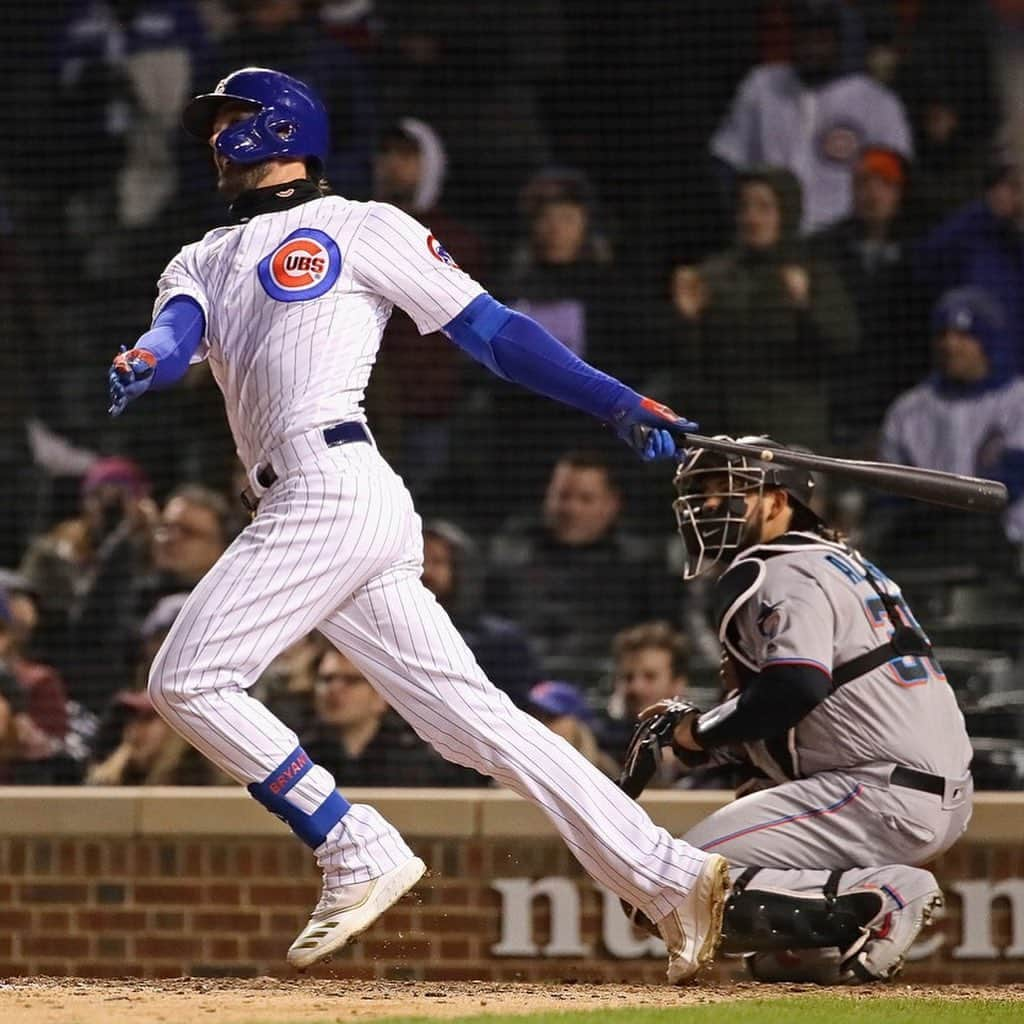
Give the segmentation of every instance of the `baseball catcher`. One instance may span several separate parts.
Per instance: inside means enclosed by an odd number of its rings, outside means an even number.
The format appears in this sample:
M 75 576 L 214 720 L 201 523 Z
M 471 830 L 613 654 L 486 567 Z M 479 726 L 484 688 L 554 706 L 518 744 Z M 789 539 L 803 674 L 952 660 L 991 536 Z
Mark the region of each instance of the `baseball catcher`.
M 906 952 L 943 903 L 934 875 L 919 867 L 950 848 L 966 827 L 972 810 L 971 749 L 964 721 L 927 638 L 894 583 L 829 528 L 810 507 L 815 482 L 807 471 L 697 449 L 689 452 L 677 471 L 675 510 L 687 556 L 686 579 L 718 568 L 712 603 L 730 691 L 721 704 L 704 711 L 682 701 L 666 701 L 645 710 L 633 737 L 620 784 L 635 797 L 653 773 L 665 746 L 690 765 L 739 750 L 767 779 L 765 785 L 711 815 L 684 837 L 694 846 L 726 856 L 734 883 L 723 926 L 723 951 L 743 955 L 755 980 L 833 983 L 888 980 L 901 969 Z M 784 447 L 766 438 L 749 438 L 760 448 Z

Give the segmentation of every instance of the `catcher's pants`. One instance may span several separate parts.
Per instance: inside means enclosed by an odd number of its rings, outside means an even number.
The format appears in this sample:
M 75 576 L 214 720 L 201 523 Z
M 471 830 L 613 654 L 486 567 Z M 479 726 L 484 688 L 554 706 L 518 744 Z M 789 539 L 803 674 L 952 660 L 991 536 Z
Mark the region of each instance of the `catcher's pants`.
M 657 921 L 681 902 L 707 856 L 653 824 L 645 812 L 561 738 L 523 712 L 489 682 L 445 612 L 420 581 L 422 558 L 421 522 L 400 479 L 369 443 L 327 447 L 318 431 L 288 441 L 268 457 L 279 479 L 262 497 L 256 518 L 238 537 L 186 601 L 152 667 L 149 687 L 156 707 L 170 725 L 240 783 L 263 783 L 299 746 L 295 734 L 246 692 L 277 653 L 316 628 L 361 669 L 390 705 L 446 758 L 488 775 L 541 806 L 584 867 L 600 883 Z M 341 885 L 376 877 L 410 856 L 398 832 L 369 806 L 354 805 L 316 851 L 329 885 Z M 329 772 L 316 766 L 285 794 L 289 803 L 311 816 L 335 790 Z
M 915 868 L 949 849 L 966 828 L 971 814 L 972 785 L 970 776 L 947 782 L 946 793 L 940 796 L 889 784 L 888 778 L 894 765 L 876 765 L 861 769 L 823 773 L 747 795 L 713 813 L 685 835 L 687 841 L 707 851 L 722 854 L 729 861 L 734 879 L 747 867 L 760 867 L 747 890 L 772 889 L 799 893 L 820 892 L 831 871 L 843 869 L 838 893 L 869 887 L 881 889 L 890 911 L 921 895 L 931 886 L 931 875 Z

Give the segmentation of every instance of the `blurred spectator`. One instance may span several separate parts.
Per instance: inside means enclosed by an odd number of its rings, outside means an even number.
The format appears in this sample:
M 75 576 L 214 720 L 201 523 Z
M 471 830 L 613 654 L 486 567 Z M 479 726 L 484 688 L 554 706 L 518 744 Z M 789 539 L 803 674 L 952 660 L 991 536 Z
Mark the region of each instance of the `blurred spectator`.
M 838 3 L 835 8 L 839 39 L 839 67 L 843 74 L 864 70 L 869 63 L 868 45 L 884 45 L 891 35 L 891 25 L 885 15 L 890 0 L 859 0 L 855 8 L 844 2 Z M 758 62 L 765 64 L 793 61 L 797 32 L 795 23 L 803 12 L 801 6 L 788 0 L 759 0 L 750 6 L 756 7 L 756 37 Z
M 21 763 L 23 752 L 22 741 L 19 732 L 20 720 L 24 719 L 24 699 L 12 675 L 0 664 L 0 777 L 5 783 L 10 781 L 10 765 Z
M 494 538 L 491 551 L 489 588 L 495 608 L 522 625 L 539 650 L 546 675 L 573 673 L 580 680 L 607 656 L 607 638 L 630 623 L 664 614 L 667 603 L 668 578 L 665 569 L 652 560 L 650 545 L 620 529 L 623 497 L 606 459 L 598 453 L 582 451 L 561 455 L 551 474 L 539 519 L 513 520 Z
M 420 498 L 449 468 L 451 418 L 460 399 L 465 361 L 455 346 L 439 332 L 421 337 L 410 317 L 396 308 L 392 313 L 381 343 L 380 353 L 367 394 L 367 413 L 370 420 L 381 427 L 375 433 L 383 451 L 389 455 L 415 498 Z M 374 199 L 400 207 L 428 227 L 468 274 L 481 281 L 485 272 L 483 242 L 475 232 L 446 214 L 440 204 L 447 170 L 447 157 L 442 140 L 426 122 L 405 117 L 389 128 L 378 141 L 374 167 Z
M 989 32 L 989 40 L 996 72 L 996 80 L 1004 119 L 1008 120 L 1018 116 L 1024 102 L 1024 5 L 1018 0 L 987 0 Z
M 508 305 L 536 319 L 573 352 L 594 365 L 631 383 L 645 361 L 644 334 L 626 321 L 631 305 L 613 263 L 611 248 L 599 222 L 596 197 L 587 176 L 572 168 L 552 167 L 533 175 L 519 192 L 519 213 L 525 235 L 513 253 L 495 293 Z M 498 477 L 516 481 L 513 499 L 534 493 L 543 486 L 548 464 L 525 447 L 506 444 L 503 439 L 520 435 L 526 422 L 541 437 L 565 437 L 567 447 L 597 447 L 606 429 L 569 408 L 490 377 L 485 386 L 493 398 L 493 421 L 497 431 L 490 465 Z
M 153 562 L 157 571 L 163 578 L 162 591 L 190 589 L 201 579 L 228 547 L 238 525 L 235 511 L 222 494 L 200 485 L 186 484 L 173 491 L 164 504 L 154 533 Z
M 327 642 L 319 633 L 309 633 L 280 653 L 264 671 L 256 685 L 254 695 L 278 717 L 297 733 L 301 735 L 313 726 L 316 714 L 314 700 L 316 667 L 327 648 Z
M 966 128 L 972 116 L 972 110 L 958 92 L 943 93 L 937 85 L 931 95 L 922 101 L 915 132 L 917 157 L 915 165 L 912 210 L 915 224 L 922 232 L 931 230 L 952 211 L 965 204 L 984 189 L 988 168 L 987 146 L 973 138 Z
M 132 642 L 137 627 L 140 598 L 149 573 L 152 532 L 159 511 L 149 495 L 149 482 L 136 463 L 120 456 L 95 461 L 81 483 L 79 516 L 61 523 L 29 545 L 21 569 L 39 598 L 40 622 L 37 649 L 42 657 L 60 669 L 72 697 L 93 711 L 101 710 L 115 691 L 128 685 L 131 675 Z
M 91 785 L 128 785 L 132 786 L 228 784 L 229 780 L 184 739 L 173 732 L 157 714 L 145 692 L 121 691 L 111 703 L 120 725 L 120 741 L 112 752 L 89 769 L 85 782 Z
M 903 206 L 908 167 L 896 151 L 870 147 L 861 154 L 854 177 L 852 215 L 812 236 L 808 248 L 819 260 L 835 267 L 858 312 L 860 343 L 856 351 L 838 363 L 833 378 L 833 433 L 836 438 L 855 443 L 875 432 L 885 410 L 896 395 L 919 378 L 928 366 L 927 346 L 922 333 L 918 342 L 915 330 L 922 313 L 916 308 L 907 256 L 909 233 Z
M 68 186 L 62 193 L 72 245 L 86 249 L 88 277 L 108 279 L 138 270 L 138 245 L 147 239 L 141 232 L 132 242 L 135 260 L 127 258 L 110 228 L 111 222 L 125 229 L 144 229 L 152 237 L 152 227 L 169 208 L 178 194 L 179 113 L 192 88 L 205 46 L 203 29 L 190 0 L 86 0 L 76 5 L 59 35 L 59 98 L 55 112 L 62 145 L 52 148 L 50 159 L 57 177 Z
M 621 308 L 610 247 L 597 222 L 596 198 L 589 180 L 581 172 L 568 168 L 550 168 L 530 178 L 520 193 L 520 210 L 528 234 L 525 243 L 514 253 L 512 265 L 497 289 L 509 305 L 535 318 L 577 355 L 613 372 L 620 332 L 615 319 Z
M 222 41 L 218 61 L 222 75 L 243 66 L 269 67 L 295 76 L 315 88 L 326 105 L 330 119 L 331 150 L 326 170 L 334 191 L 349 198 L 364 199 L 370 192 L 373 137 L 376 117 L 373 91 L 364 61 L 338 39 L 326 33 L 314 6 L 302 0 L 237 0 L 235 7 L 239 20 L 236 30 Z
M 175 593 L 161 598 L 143 620 L 137 631 L 138 643 L 133 647 L 134 658 L 128 689 L 135 692 L 145 691 L 152 662 L 188 597 L 188 593 Z M 95 723 L 88 747 L 91 762 L 104 761 L 121 743 L 124 721 L 124 705 L 120 700 L 120 691 L 107 705 Z
M 8 570 L 0 570 L 0 677 L 0 689 L 9 714 L 8 741 L 0 755 L 0 783 L 60 784 L 77 782 L 81 777 L 80 766 L 64 746 L 71 728 L 69 710 L 63 683 L 59 675 L 52 667 L 29 659 L 31 636 L 37 622 L 37 612 L 31 588 L 24 578 Z
M 35 475 L 28 441 L 27 424 L 34 412 L 35 390 L 30 384 L 30 370 L 25 355 L 28 350 L 38 353 L 46 350 L 45 326 L 48 321 L 44 298 L 29 273 L 27 254 L 15 238 L 11 213 L 4 195 L 0 202 L 0 319 L 11 342 L 0 347 L 0 477 L 4 482 L 4 500 L 0 506 L 0 564 L 11 564 L 21 557 L 36 510 Z M 0 180 L 0 195 L 7 191 Z
M 933 0 L 920 6 L 918 22 L 907 36 L 906 57 L 896 83 L 910 110 L 915 134 L 913 205 L 916 222 L 921 229 L 929 229 L 951 211 L 967 202 L 983 189 L 987 168 L 987 156 L 999 114 L 993 91 L 992 67 L 984 17 L 979 0 Z
M 539 664 L 526 634 L 515 622 L 490 613 L 482 603 L 479 553 L 471 538 L 454 523 L 436 520 L 428 523 L 424 529 L 423 582 L 445 609 L 481 667 L 492 683 L 509 695 L 519 707 L 525 706 L 528 691 L 541 677 Z
M 615 686 L 607 708 L 600 716 L 598 731 L 602 748 L 618 767 L 622 766 L 632 733 L 641 711 L 660 701 L 676 698 L 692 699 L 688 693 L 690 646 L 687 638 L 666 622 L 655 621 L 641 624 L 620 632 L 613 640 Z M 669 750 L 663 750 L 661 766 L 648 788 L 701 789 L 734 789 L 751 774 L 742 758 L 733 752 L 725 750 L 719 752 L 706 764 L 693 768 L 682 765 Z
M 911 133 L 902 104 L 894 94 L 863 73 L 843 73 L 840 57 L 840 0 L 793 0 L 793 61 L 756 66 L 739 86 L 731 107 L 711 140 L 710 148 L 727 180 L 743 168 L 757 163 L 786 167 L 799 177 L 805 193 L 801 230 L 809 232 L 842 218 L 850 211 L 853 165 L 858 153 L 866 146 L 886 146 L 909 158 L 912 153 Z
M 538 92 L 563 64 L 560 0 L 449 0 L 375 0 L 375 21 L 381 31 L 378 84 L 382 104 L 389 117 L 414 116 L 433 126 L 446 140 L 452 157 L 451 208 L 485 227 L 495 240 L 504 237 L 504 212 L 511 207 L 518 181 L 550 157 L 538 107 Z
M 581 691 L 570 683 L 559 681 L 545 681 L 536 684 L 529 692 L 528 709 L 551 730 L 564 739 L 590 762 L 612 777 L 617 777 L 619 767 L 614 760 L 601 750 L 593 730 L 594 717 Z
M 617 257 L 619 272 L 652 280 L 663 273 L 669 259 L 699 259 L 721 234 L 721 210 L 709 199 L 706 161 L 699 158 L 739 78 L 754 62 L 754 10 L 763 0 L 722 3 L 718 0 L 688 0 L 684 3 L 649 0 L 597 4 L 592 0 L 561 0 L 565 19 L 565 65 L 546 93 L 543 107 L 558 162 L 585 169 L 602 197 L 603 215 L 619 225 Z
M 662 358 L 669 364 L 677 350 L 699 359 L 700 372 L 688 372 L 667 395 L 671 404 L 720 431 L 737 434 L 766 433 L 819 449 L 830 441 L 829 379 L 840 359 L 855 351 L 857 343 L 856 313 L 834 267 L 811 254 L 797 236 L 801 202 L 799 182 L 789 171 L 761 167 L 739 175 L 735 246 L 708 259 L 698 267 L 677 267 L 672 280 L 672 297 L 677 315 L 674 342 Z
M 1016 545 L 1024 542 L 1024 379 L 1014 373 L 1008 358 L 1004 313 L 992 296 L 971 285 L 946 292 L 932 313 L 936 372 L 894 401 L 883 424 L 879 456 L 887 461 L 1002 480 L 1007 486 L 1011 503 L 1004 517 L 1005 537 Z M 1006 565 L 1006 554 L 983 517 L 960 515 L 943 510 L 925 511 L 918 506 L 890 511 L 887 534 L 879 541 L 899 559 L 906 547 L 931 563 L 940 554 L 973 564 Z
M 959 285 L 974 285 L 986 290 L 1001 304 L 1007 318 L 1008 332 L 1004 340 L 1012 352 L 1012 368 L 1019 370 L 1024 364 L 1024 207 L 1020 169 L 1015 164 L 1016 156 L 1000 146 L 993 154 L 988 182 L 984 195 L 954 212 L 914 247 L 911 255 L 914 272 L 928 291 L 932 302 L 944 292 Z
M 356 786 L 402 786 L 479 785 L 483 781 L 476 773 L 446 762 L 426 744 L 392 711 L 358 668 L 336 649 L 328 648 L 317 663 L 314 688 L 315 722 L 302 737 L 302 745 L 313 761 L 332 772 L 340 788 Z
M 143 690 L 147 684 L 150 667 L 176 618 L 189 595 L 185 591 L 161 597 L 143 620 L 139 630 L 139 656 L 134 679 L 134 689 Z
M 602 747 L 620 767 L 640 712 L 659 701 L 685 695 L 688 684 L 689 646 L 685 637 L 667 622 L 653 621 L 630 627 L 616 634 L 611 645 L 614 658 L 614 688 L 606 710 L 602 713 L 598 730 Z

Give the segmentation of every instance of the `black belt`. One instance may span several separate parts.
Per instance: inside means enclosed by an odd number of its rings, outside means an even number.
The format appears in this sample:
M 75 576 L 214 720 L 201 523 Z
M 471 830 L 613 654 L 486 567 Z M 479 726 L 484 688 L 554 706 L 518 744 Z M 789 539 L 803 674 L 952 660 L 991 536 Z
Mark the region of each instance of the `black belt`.
M 347 421 L 325 428 L 322 432 L 323 439 L 328 448 L 349 443 L 370 442 L 370 436 L 363 423 Z M 265 490 L 269 489 L 279 478 L 271 463 L 268 462 L 258 468 L 255 475 L 255 481 Z M 248 486 L 241 493 L 240 497 L 245 508 L 252 513 L 256 511 L 259 500 Z
M 910 768 L 897 765 L 890 775 L 890 784 L 921 791 L 940 796 L 945 795 L 946 785 L 946 780 L 942 777 Z

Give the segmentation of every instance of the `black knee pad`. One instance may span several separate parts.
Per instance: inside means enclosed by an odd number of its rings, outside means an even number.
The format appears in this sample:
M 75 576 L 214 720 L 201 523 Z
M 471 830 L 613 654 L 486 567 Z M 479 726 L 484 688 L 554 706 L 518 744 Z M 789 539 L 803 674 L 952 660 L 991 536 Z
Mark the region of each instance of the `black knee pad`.
M 775 890 L 750 888 L 738 880 L 724 913 L 722 951 L 728 953 L 768 952 L 781 950 L 838 947 L 845 950 L 855 943 L 868 923 L 880 913 L 883 903 L 881 893 L 865 890 L 837 896 L 838 876 L 836 872 L 821 893 L 804 895 Z

